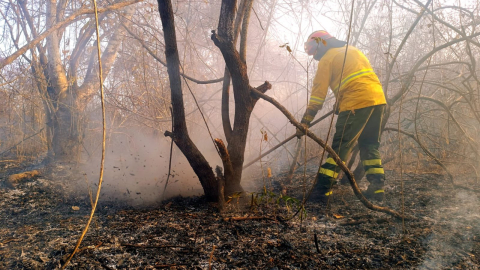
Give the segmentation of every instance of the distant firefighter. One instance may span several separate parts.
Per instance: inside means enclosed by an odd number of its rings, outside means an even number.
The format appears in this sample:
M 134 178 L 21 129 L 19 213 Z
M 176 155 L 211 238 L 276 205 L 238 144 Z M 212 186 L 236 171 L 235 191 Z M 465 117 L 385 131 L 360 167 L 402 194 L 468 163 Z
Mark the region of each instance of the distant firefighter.
M 312 93 L 307 108 L 301 121 L 306 129 L 317 113 L 322 108 L 329 86 L 337 100 L 335 108 L 338 118 L 336 124 L 336 131 L 333 138 L 332 148 L 344 162 L 358 139 L 361 160 L 365 170 L 367 179 L 370 183 L 368 189 L 363 193 L 367 198 L 379 201 L 384 200 L 384 172 L 379 151 L 381 126 L 383 116 L 386 104 L 385 96 L 380 82 L 365 55 L 359 50 L 343 41 L 338 40 L 325 31 L 315 31 L 308 37 L 304 48 L 308 55 L 312 55 L 318 61 L 318 68 L 313 83 Z M 332 194 L 332 187 L 335 183 L 340 169 L 334 160 L 329 156 L 324 164 L 320 167 L 316 177 L 316 183 L 311 196 L 311 200 L 326 202 Z M 305 134 L 297 128 L 297 138 Z

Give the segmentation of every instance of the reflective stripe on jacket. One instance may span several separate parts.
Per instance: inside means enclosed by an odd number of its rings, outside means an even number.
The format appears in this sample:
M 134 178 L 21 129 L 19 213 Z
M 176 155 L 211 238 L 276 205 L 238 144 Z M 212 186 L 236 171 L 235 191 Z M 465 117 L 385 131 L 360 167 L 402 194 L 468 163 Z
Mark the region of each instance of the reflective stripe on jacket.
M 318 64 L 318 69 L 314 78 L 312 92 L 309 103 L 307 108 L 315 112 L 319 110 L 323 105 L 329 86 L 334 93 L 339 103 L 339 112 L 357 109 L 378 105 L 386 104 L 385 96 L 380 82 L 373 70 L 368 60 L 364 54 L 356 48 L 349 45 L 342 78 L 342 83 L 340 84 L 340 74 L 343 65 L 346 47 L 336 48 L 329 49 L 321 59 Z M 340 91 L 337 90 L 341 84 Z

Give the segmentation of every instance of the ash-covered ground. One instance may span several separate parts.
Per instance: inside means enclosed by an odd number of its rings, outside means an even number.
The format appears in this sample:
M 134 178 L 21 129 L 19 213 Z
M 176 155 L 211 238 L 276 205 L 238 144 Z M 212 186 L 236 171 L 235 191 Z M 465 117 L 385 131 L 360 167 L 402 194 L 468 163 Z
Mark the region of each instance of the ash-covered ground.
M 280 189 L 264 192 L 261 188 L 254 194 L 253 207 L 243 211 L 234 197 L 224 213 L 219 213 L 215 205 L 205 202 L 201 197 L 173 199 L 147 207 L 133 208 L 128 203 L 101 198 L 96 215 L 78 253 L 66 269 L 210 269 L 307 269 L 480 269 L 480 213 L 478 193 L 461 189 L 453 189 L 443 176 L 435 174 L 416 175 L 404 175 L 404 212 L 417 218 L 413 220 L 397 220 L 385 214 L 368 210 L 356 198 L 349 186 L 337 186 L 330 208 L 310 202 L 294 219 L 288 220 L 294 213 L 304 190 L 304 179 L 299 174 L 287 188 L 287 196 L 279 200 Z M 82 178 L 65 167 L 57 167 L 34 178 L 21 182 L 13 189 L 3 185 L 0 189 L 0 269 L 59 269 L 74 247 L 87 221 L 90 210 L 90 195 L 74 188 L 72 182 Z M 398 175 L 389 172 L 385 205 L 402 212 L 401 182 Z M 22 170 L 15 167 L 3 170 L 2 179 Z M 267 181 L 277 186 L 285 181 L 281 175 Z M 313 169 L 307 174 L 311 180 L 314 173 Z M 246 220 L 232 220 L 232 218 L 243 217 Z M 252 203 L 250 193 L 248 201 Z

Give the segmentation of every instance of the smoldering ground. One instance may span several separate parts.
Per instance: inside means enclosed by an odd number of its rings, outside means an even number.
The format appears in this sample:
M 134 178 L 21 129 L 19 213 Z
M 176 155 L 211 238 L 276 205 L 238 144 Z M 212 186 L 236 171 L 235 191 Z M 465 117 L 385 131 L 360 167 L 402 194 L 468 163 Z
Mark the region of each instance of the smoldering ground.
M 107 140 L 104 177 L 100 201 L 114 201 L 126 203 L 132 206 L 148 206 L 174 196 L 190 196 L 204 194 L 199 181 L 185 157 L 174 144 L 173 149 L 171 170 L 165 194 L 164 190 L 168 175 L 171 139 L 160 134 L 131 128 L 119 130 L 109 135 Z M 101 146 L 97 141 L 88 146 L 88 159 L 78 167 L 83 176 L 83 181 L 80 180 L 76 182 L 87 195 L 89 189 L 96 191 L 100 168 Z

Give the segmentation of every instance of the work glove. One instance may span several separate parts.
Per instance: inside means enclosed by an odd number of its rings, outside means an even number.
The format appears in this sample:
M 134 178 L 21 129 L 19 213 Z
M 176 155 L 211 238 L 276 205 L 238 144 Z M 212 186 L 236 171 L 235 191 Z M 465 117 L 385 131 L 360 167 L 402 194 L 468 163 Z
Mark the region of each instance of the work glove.
M 296 131 L 296 135 L 299 140 L 302 136 L 306 134 L 306 133 L 307 132 L 303 131 L 302 130 L 297 128 Z M 306 129 L 308 129 L 308 124 L 305 123 L 301 123 L 302 126 Z
M 309 126 L 311 121 L 314 119 L 316 114 L 317 114 L 317 110 L 307 109 L 306 110 L 302 118 L 301 123 L 303 124 L 307 124 L 307 126 Z

